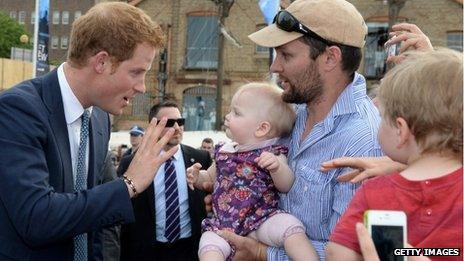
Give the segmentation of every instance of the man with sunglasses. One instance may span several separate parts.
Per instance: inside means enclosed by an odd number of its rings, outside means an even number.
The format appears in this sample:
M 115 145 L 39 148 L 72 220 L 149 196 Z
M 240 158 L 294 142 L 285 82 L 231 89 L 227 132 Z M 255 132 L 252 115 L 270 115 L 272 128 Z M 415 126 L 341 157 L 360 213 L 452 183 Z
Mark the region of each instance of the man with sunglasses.
M 296 104 L 297 116 L 293 131 L 287 142 L 289 149 L 288 160 L 296 178 L 291 190 L 280 198 L 280 207 L 299 218 L 305 225 L 307 233 L 320 258 L 324 259 L 324 250 L 330 234 L 338 220 L 345 210 L 358 185 L 349 183 L 340 183 L 335 179 L 347 169 L 337 169 L 324 174 L 320 170 L 320 164 L 327 160 L 344 156 L 381 156 L 382 152 L 377 141 L 377 132 L 380 120 L 377 110 L 366 94 L 366 83 L 364 77 L 356 72 L 362 57 L 361 49 L 364 45 L 367 27 L 361 15 L 352 4 L 344 0 L 297 0 L 275 16 L 274 23 L 248 37 L 258 45 L 275 48 L 276 56 L 269 70 L 279 75 L 278 83 L 284 90 L 282 97 L 284 101 Z M 264 246 L 251 239 L 242 237 L 223 231 L 223 236 L 237 246 L 236 260 L 260 259 L 279 260 L 289 260 L 283 250 Z
M 162 150 L 167 151 L 175 146 L 179 148 L 170 161 L 173 165 L 174 172 L 170 167 L 170 163 L 166 163 L 160 166 L 154 181 L 146 190 L 133 200 L 135 223 L 122 226 L 121 231 L 121 260 L 148 260 L 153 261 L 198 260 L 197 255 L 199 241 L 201 234 L 201 222 L 206 216 L 203 191 L 190 189 L 187 185 L 186 174 L 186 169 L 198 161 L 206 170 L 212 163 L 211 157 L 207 151 L 200 150 L 181 144 L 185 119 L 181 115 L 178 105 L 174 102 L 168 100 L 154 105 L 151 109 L 149 115 L 149 121 L 155 117 L 156 119 L 167 118 L 166 126 L 162 133 L 174 128 L 174 134 Z M 175 181 L 173 186 L 169 181 L 173 173 Z M 179 228 L 172 230 L 173 226 Z M 176 200 L 171 201 L 172 197 Z

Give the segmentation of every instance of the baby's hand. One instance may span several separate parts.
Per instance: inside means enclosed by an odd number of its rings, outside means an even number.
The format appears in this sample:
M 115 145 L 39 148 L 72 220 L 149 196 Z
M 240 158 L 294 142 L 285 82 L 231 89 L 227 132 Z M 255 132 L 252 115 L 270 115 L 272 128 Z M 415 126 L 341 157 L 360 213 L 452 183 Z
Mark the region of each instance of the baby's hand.
M 276 172 L 279 168 L 280 167 L 280 163 L 277 157 L 277 156 L 272 153 L 268 152 L 262 152 L 260 156 L 257 158 L 255 160 L 259 167 L 266 169 L 270 172 L 272 173 Z
M 194 190 L 194 186 L 198 180 L 199 174 L 199 172 L 202 166 L 200 163 L 195 163 L 195 164 L 188 168 L 187 169 L 187 178 L 188 186 L 193 190 Z

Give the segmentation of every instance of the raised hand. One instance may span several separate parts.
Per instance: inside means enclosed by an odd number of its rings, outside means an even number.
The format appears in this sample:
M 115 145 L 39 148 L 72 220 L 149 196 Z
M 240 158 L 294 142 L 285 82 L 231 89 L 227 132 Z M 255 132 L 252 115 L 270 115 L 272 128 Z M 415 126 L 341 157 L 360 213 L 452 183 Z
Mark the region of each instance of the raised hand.
M 144 191 L 152 182 L 159 167 L 177 151 L 177 147 L 174 147 L 161 154 L 162 150 L 174 133 L 174 131 L 171 127 L 161 138 L 161 134 L 165 127 L 167 119 L 164 117 L 157 125 L 157 119 L 153 118 L 146 131 L 142 141 L 125 175 L 132 181 L 137 193 Z M 129 192 L 132 198 L 135 194 L 128 185 Z
M 396 56 L 389 56 L 386 61 L 396 63 L 400 62 L 406 57 L 402 54 L 406 51 L 412 49 L 420 51 L 429 51 L 434 50 L 429 38 L 414 24 L 406 23 L 401 23 L 393 26 L 390 34 L 391 38 L 384 45 L 391 45 L 401 43 L 400 55 Z

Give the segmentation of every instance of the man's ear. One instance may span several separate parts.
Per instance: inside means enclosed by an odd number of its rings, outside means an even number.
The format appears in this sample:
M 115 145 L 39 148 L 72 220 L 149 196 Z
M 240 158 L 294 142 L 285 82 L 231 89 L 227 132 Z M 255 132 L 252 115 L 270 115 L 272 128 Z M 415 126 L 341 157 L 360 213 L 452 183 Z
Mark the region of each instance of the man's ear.
M 324 57 L 324 62 L 323 60 L 325 70 L 328 71 L 332 71 L 336 66 L 340 64 L 342 59 L 342 54 L 341 49 L 337 46 L 328 46 L 326 49 Z
M 400 148 L 408 144 L 414 137 L 409 127 L 407 122 L 403 119 L 405 118 L 398 117 L 395 121 L 396 126 L 397 130 L 396 136 L 397 144 L 397 148 Z
M 93 67 L 96 72 L 100 74 L 104 72 L 106 68 L 111 68 L 111 63 L 109 54 L 105 51 L 100 51 L 92 57 L 91 58 L 91 62 Z
M 260 123 L 259 124 L 255 132 L 255 136 L 259 138 L 266 136 L 270 131 L 271 130 L 271 126 L 269 122 L 265 121 Z

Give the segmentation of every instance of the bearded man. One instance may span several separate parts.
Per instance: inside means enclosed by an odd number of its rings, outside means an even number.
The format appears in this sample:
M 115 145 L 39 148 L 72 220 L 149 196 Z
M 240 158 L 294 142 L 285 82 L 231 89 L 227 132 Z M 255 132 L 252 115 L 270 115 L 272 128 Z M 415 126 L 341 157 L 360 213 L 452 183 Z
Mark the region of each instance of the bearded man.
M 282 97 L 284 101 L 296 104 L 297 116 L 293 131 L 288 140 L 289 152 L 288 156 L 289 164 L 296 177 L 295 182 L 289 192 L 281 195 L 279 206 L 294 215 L 304 223 L 307 234 L 321 259 L 324 259 L 324 249 L 333 228 L 345 210 L 358 186 L 357 184 L 337 182 L 337 177 L 344 173 L 347 169 L 335 169 L 327 173 L 320 172 L 320 164 L 326 160 L 347 156 L 358 156 L 366 157 L 383 155 L 377 140 L 377 132 L 380 121 L 379 114 L 374 105 L 366 94 L 366 83 L 364 77 L 356 72 L 362 58 L 361 49 L 364 45 L 367 28 L 362 16 L 353 5 L 344 0 L 297 0 L 286 9 L 279 12 L 271 25 L 248 36 L 258 45 L 275 48 L 276 57 L 269 70 L 279 75 L 279 83 L 284 89 Z M 249 238 L 240 237 L 224 230 L 222 235 L 234 244 L 237 250 L 234 260 L 288 260 L 284 250 L 266 246 Z

